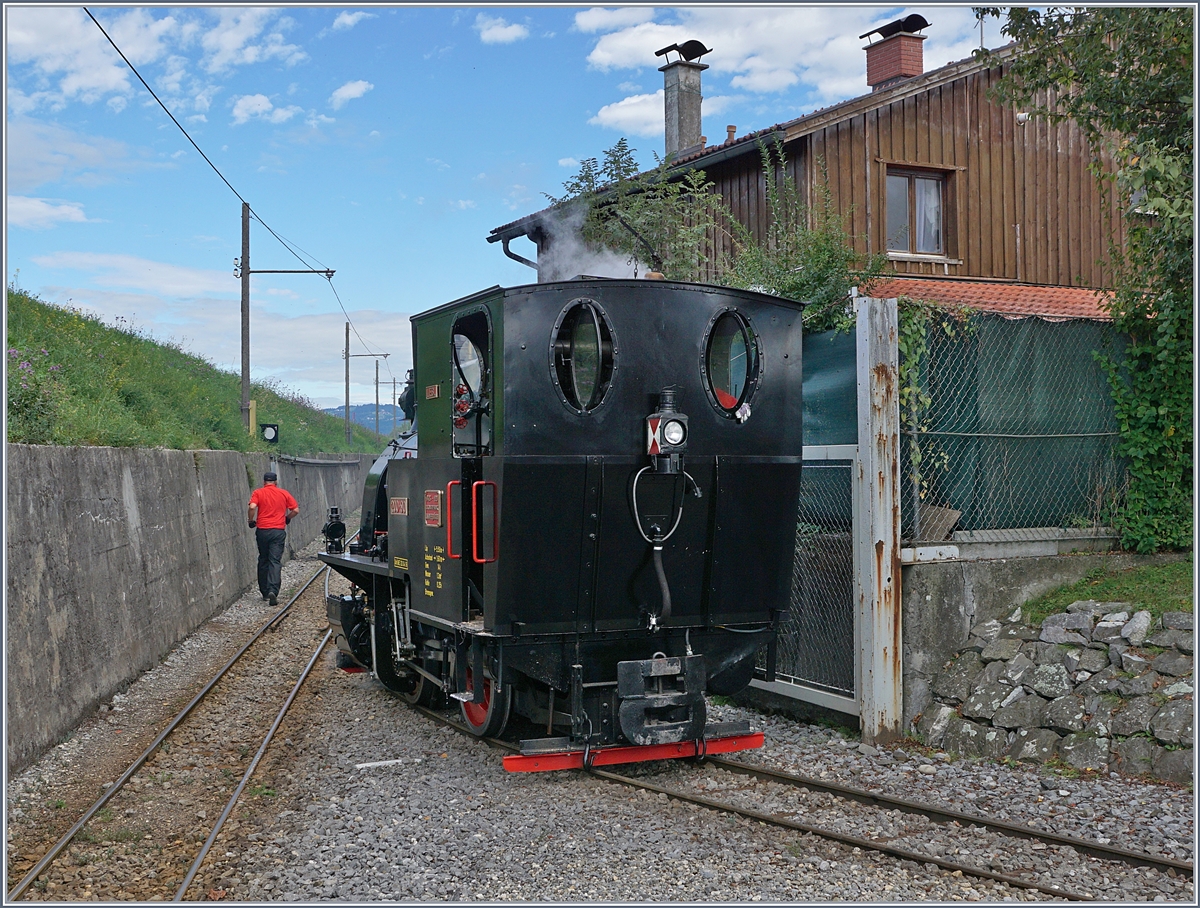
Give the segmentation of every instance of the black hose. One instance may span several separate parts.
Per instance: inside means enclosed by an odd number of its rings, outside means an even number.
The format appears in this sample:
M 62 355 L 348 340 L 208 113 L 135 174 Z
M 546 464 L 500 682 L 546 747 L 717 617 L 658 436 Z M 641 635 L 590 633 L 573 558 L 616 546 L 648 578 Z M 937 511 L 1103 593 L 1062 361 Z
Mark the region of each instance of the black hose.
M 653 558 L 662 596 L 662 608 L 659 617 L 662 621 L 671 617 L 671 598 L 668 584 L 662 562 L 662 545 L 655 545 L 653 549 Z

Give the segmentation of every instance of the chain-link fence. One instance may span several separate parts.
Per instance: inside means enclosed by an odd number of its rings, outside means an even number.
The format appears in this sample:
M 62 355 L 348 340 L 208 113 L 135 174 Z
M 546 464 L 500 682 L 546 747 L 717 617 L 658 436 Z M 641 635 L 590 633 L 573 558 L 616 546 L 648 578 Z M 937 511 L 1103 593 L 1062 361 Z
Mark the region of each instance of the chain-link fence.
M 1021 528 L 1097 529 L 1107 524 L 1124 491 L 1124 469 L 1114 454 L 1117 432 L 1108 380 L 1096 354 L 1115 353 L 1116 336 L 1107 323 L 1087 320 L 1050 321 L 1042 318 L 1012 318 L 929 309 L 910 313 L 902 323 L 902 354 L 900 383 L 902 534 L 906 540 L 941 541 L 956 531 L 998 531 Z
M 779 628 L 776 670 L 779 679 L 848 696 L 854 695 L 854 665 L 851 461 L 805 461 L 803 466 L 790 608 Z M 760 667 L 765 667 L 765 655 L 760 655 Z

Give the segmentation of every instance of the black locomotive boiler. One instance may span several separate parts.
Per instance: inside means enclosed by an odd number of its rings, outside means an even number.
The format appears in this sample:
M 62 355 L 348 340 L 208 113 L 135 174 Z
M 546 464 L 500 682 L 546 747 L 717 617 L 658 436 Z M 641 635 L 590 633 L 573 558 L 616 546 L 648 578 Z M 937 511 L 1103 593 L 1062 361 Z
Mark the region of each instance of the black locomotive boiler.
M 801 460 L 801 305 L 755 292 L 657 280 L 578 279 L 505 289 L 496 286 L 412 318 L 418 434 L 393 441 L 366 479 L 359 537 L 343 552 L 337 542 L 320 558 L 353 583 L 353 595 L 330 598 L 327 611 L 344 667 L 368 668 L 388 688 L 416 704 L 453 697 L 474 734 L 499 734 L 514 712 L 540 730 L 504 763 L 511 770 L 538 770 L 737 750 L 762 744 L 746 724 L 707 722 L 705 693 L 732 694 L 750 683 L 761 646 L 773 667 L 775 628 L 789 601 Z

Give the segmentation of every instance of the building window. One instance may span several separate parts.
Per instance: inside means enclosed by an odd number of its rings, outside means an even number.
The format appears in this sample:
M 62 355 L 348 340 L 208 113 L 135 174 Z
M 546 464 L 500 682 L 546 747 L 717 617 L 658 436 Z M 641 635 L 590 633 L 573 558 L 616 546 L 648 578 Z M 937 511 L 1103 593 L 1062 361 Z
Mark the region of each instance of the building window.
M 887 249 L 892 252 L 945 255 L 944 176 L 927 173 L 888 171 L 886 205 Z

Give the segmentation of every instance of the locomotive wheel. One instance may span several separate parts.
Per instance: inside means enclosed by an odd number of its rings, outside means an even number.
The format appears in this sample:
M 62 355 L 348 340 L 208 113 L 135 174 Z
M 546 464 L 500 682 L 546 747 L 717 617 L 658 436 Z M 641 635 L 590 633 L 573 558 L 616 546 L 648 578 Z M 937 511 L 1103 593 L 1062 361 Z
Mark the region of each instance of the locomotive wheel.
M 511 685 L 507 685 L 500 691 L 496 690 L 493 680 L 485 676 L 483 690 L 484 698 L 482 703 L 460 702 L 461 711 L 468 728 L 474 735 L 482 737 L 493 737 L 499 735 L 507 724 L 511 708 L 512 694 Z M 471 667 L 466 668 L 467 691 L 473 689 L 473 675 Z
M 416 674 L 412 689 L 401 693 L 401 697 L 409 704 L 435 708 L 440 708 L 444 702 L 443 694 L 439 687 L 422 675 Z

